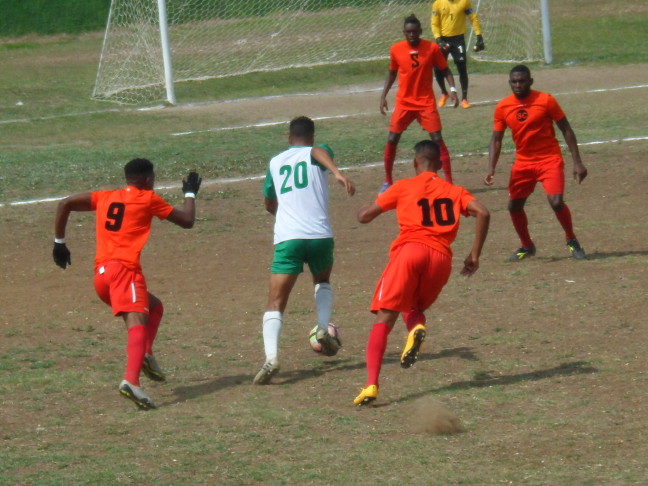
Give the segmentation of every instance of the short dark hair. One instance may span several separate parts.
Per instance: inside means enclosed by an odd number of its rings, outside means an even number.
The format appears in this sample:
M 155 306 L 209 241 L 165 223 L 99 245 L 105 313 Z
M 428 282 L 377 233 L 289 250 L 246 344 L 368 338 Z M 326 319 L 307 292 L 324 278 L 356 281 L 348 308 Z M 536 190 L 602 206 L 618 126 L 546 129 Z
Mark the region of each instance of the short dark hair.
M 425 151 L 430 150 L 434 152 L 435 158 L 440 156 L 440 150 L 439 145 L 435 142 L 431 140 L 424 140 L 417 143 L 414 148 L 416 156 Z
M 531 74 L 530 70 L 526 65 L 520 64 L 518 65 L 517 65 L 511 69 L 510 74 L 511 75 L 514 73 L 520 73 L 528 75 L 530 78 Z
M 154 167 L 152 162 L 147 159 L 143 158 L 135 158 L 130 161 L 125 165 L 124 170 L 126 178 L 134 176 L 144 176 L 154 173 Z
M 408 24 L 414 24 L 421 28 L 421 24 L 420 20 L 416 17 L 416 15 L 412 13 L 407 17 L 404 20 L 404 26 Z
M 290 124 L 289 129 L 290 134 L 297 137 L 304 137 L 313 136 L 315 132 L 315 126 L 313 120 L 305 116 L 300 116 L 291 120 Z

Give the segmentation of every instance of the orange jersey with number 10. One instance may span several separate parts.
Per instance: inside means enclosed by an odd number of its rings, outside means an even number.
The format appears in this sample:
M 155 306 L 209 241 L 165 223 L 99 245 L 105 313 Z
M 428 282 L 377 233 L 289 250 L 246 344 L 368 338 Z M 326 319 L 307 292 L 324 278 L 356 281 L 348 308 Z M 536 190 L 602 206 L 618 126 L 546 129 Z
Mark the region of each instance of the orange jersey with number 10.
M 400 233 L 393 243 L 390 250 L 391 255 L 401 245 L 408 242 L 420 242 L 447 255 L 452 256 L 451 244 L 455 240 L 459 227 L 461 215 L 467 216 L 467 205 L 476 198 L 465 189 L 446 182 L 433 172 L 426 171 L 414 177 L 397 181 L 376 199 L 376 203 L 385 211 L 396 209 L 397 220 L 400 228 Z
M 418 46 L 413 47 L 405 40 L 393 44 L 390 50 L 390 71 L 398 71 L 398 89 L 396 97 L 396 102 L 399 107 L 408 110 L 420 110 L 431 107 L 437 107 L 432 85 L 434 67 L 443 70 L 447 68 L 447 62 L 441 50 L 436 43 L 421 39 Z
M 151 190 L 142 190 L 132 186 L 118 190 L 98 191 L 91 193 L 92 209 L 96 211 L 96 246 L 95 269 L 107 261 L 116 260 L 121 262 L 129 269 L 140 270 L 140 254 L 149 237 L 153 215 L 161 219 L 166 219 L 173 210 L 172 206 Z

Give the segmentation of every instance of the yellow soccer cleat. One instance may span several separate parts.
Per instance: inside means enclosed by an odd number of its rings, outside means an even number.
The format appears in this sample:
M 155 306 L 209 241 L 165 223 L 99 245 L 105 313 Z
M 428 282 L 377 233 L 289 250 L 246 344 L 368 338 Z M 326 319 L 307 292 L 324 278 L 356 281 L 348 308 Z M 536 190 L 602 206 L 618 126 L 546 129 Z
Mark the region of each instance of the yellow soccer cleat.
M 401 368 L 410 368 L 416 362 L 423 342 L 426 336 L 426 330 L 424 324 L 417 324 L 410 332 L 407 338 L 406 344 L 401 357 Z
M 370 385 L 365 388 L 361 389 L 360 394 L 354 399 L 354 403 L 357 407 L 361 407 L 367 405 L 372 402 L 377 398 L 378 392 L 378 385 Z
M 449 95 L 448 94 L 442 94 L 438 102 L 438 107 L 444 107 L 449 97 Z

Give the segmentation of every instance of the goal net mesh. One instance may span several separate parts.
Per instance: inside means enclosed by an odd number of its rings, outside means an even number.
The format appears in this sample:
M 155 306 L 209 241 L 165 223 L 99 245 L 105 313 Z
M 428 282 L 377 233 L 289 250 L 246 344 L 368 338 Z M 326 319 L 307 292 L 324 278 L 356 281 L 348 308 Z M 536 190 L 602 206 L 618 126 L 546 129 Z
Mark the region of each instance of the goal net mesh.
M 402 20 L 413 12 L 421 20 L 424 38 L 431 39 L 430 26 L 431 1 L 410 0 L 166 0 L 168 31 L 174 83 L 281 69 L 387 58 L 390 44 L 402 38 Z M 158 6 L 157 0 L 112 0 L 111 7 L 93 94 L 93 98 L 128 104 L 149 103 L 166 99 L 163 58 L 160 37 Z M 479 58 L 495 52 L 499 42 L 506 42 L 515 49 L 522 42 L 508 39 L 508 29 L 517 26 L 519 20 L 512 18 L 502 26 L 497 25 L 505 18 L 495 5 L 505 4 L 506 16 L 529 16 L 528 9 L 514 7 L 519 4 L 528 4 L 533 0 L 482 0 L 483 22 L 487 49 Z
M 473 53 L 473 57 L 477 60 L 496 62 L 510 62 L 539 61 L 543 59 L 544 53 L 542 34 L 542 19 L 539 0 L 475 0 L 471 3 L 479 18 L 485 43 L 486 49 L 477 53 Z M 476 40 L 475 35 L 471 32 L 469 46 L 471 50 Z

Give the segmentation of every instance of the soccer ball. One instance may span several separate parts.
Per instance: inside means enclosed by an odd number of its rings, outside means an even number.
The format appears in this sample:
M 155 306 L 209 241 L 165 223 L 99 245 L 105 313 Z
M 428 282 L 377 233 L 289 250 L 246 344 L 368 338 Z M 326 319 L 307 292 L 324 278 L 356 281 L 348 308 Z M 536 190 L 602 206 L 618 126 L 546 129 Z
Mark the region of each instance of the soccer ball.
M 309 341 L 310 345 L 314 352 L 318 353 L 322 353 L 322 348 L 321 344 L 317 340 L 317 333 L 319 326 L 317 325 L 311 329 L 309 336 Z M 335 324 L 329 323 L 328 327 L 328 331 L 331 336 L 341 344 L 340 336 L 341 336 L 339 328 Z

